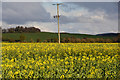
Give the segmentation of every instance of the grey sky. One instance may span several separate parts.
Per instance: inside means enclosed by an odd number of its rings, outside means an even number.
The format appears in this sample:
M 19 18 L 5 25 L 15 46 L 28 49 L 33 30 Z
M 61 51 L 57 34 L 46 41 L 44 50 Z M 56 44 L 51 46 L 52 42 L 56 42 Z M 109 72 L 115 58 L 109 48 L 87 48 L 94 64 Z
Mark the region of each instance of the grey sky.
M 118 9 L 117 2 L 73 2 L 66 2 L 61 6 L 60 7 L 60 15 L 61 13 L 60 22 L 60 28 L 61 32 L 70 32 L 88 34 L 86 33 L 93 34 L 104 33 L 117 32 L 118 30 Z M 53 2 L 42 2 L 44 3 L 38 2 L 3 2 L 2 5 L 3 28 L 10 27 L 14 27 L 18 25 L 29 26 L 34 26 L 40 28 L 42 31 L 57 32 L 57 26 L 56 22 L 57 20 L 52 17 L 55 15 L 56 15 L 56 6 L 52 6 Z
M 2 2 L 118 2 L 120 0 L 2 0 Z

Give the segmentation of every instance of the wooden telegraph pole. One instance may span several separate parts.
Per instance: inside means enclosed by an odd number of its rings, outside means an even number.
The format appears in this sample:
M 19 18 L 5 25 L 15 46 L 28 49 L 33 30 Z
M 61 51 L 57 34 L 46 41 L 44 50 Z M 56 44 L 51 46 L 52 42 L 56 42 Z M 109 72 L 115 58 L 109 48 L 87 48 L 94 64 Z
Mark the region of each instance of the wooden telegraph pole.
M 58 4 L 54 4 L 52 5 L 57 5 L 57 15 L 53 17 L 58 19 L 58 35 L 59 45 L 60 43 L 60 36 L 59 23 L 59 16 L 60 18 L 59 11 L 59 5 L 61 5 L 61 3 L 56 3 Z

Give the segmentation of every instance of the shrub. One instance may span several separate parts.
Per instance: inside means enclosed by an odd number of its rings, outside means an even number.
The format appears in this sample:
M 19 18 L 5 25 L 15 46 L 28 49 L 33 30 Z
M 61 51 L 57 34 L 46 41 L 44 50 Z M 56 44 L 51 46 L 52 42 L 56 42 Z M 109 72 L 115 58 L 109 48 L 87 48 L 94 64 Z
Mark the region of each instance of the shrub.
M 53 39 L 55 43 L 58 42 L 58 38 L 55 38 Z
M 2 41 L 9 41 L 9 38 L 3 37 L 2 36 Z
M 41 42 L 40 37 L 39 39 L 38 37 L 37 42 Z
M 25 38 L 26 38 L 24 34 L 21 34 L 20 37 L 20 41 L 23 42 L 24 42 Z
M 11 38 L 9 38 L 9 42 L 15 42 L 15 39 Z
M 15 40 L 15 42 L 20 42 L 20 40 Z
M 34 42 L 32 38 L 31 37 L 30 42 Z

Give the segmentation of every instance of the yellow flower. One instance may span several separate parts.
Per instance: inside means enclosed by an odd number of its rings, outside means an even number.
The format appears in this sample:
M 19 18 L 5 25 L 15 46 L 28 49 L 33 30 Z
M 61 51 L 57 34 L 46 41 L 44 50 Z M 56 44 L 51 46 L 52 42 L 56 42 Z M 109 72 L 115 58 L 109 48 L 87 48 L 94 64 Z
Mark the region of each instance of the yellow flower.
M 62 62 L 63 62 L 63 59 L 59 60 Z
M 63 76 L 62 74 L 60 78 L 64 78 L 64 74 Z
M 49 69 L 49 66 L 46 67 Z
M 31 53 L 29 52 L 27 52 L 27 55 Z
M 44 66 L 39 68 L 42 70 L 46 69 L 44 67 Z
M 32 69 L 31 71 L 30 69 L 29 75 L 32 75 L 33 73 Z
M 95 72 L 91 72 L 91 74 L 95 74 Z
M 19 74 L 20 72 L 21 71 L 17 71 L 13 74 Z
M 65 74 L 68 70 L 66 69 L 64 70 Z
M 29 68 L 32 68 L 31 64 L 30 66 L 29 64 Z
M 91 59 L 93 60 L 91 61 L 95 61 L 95 57 Z
M 2 43 L 2 65 L 0 65 L 0 67 L 3 67 L 0 70 L 1 72 L 3 69 L 3 74 L 2 72 L 3 77 L 10 78 L 23 78 L 21 77 L 30 78 L 36 78 L 42 76 L 40 77 L 47 78 L 54 77 L 56 76 L 62 78 L 72 78 L 74 73 L 77 77 L 80 77 L 86 73 L 91 73 L 86 75 L 84 75 L 88 78 L 102 78 L 103 74 L 102 71 L 105 67 L 105 77 L 117 77 L 116 74 L 119 73 L 118 68 L 119 61 L 120 55 L 119 57 L 120 50 L 118 47 L 118 43 L 75 43 L 62 43 L 60 44 L 54 43 L 13 43 Z M 52 76 L 56 73 L 56 72 L 57 71 L 59 75 Z M 80 75 L 77 75 L 77 71 L 78 73 L 80 69 Z M 19 73 L 23 75 L 22 76 L 18 75 Z M 62 70 L 64 74 L 61 74 Z M 112 67 L 112 68 L 110 67 L 111 65 Z M 50 74 L 53 73 L 53 75 Z M 103 66 L 106 65 L 108 66 Z M 75 72 L 73 71 L 76 70 Z M 113 71 L 112 73 L 110 72 Z M 14 61 L 15 59 L 15 63 Z M 69 68 L 69 72 L 68 70 Z
M 66 61 L 65 64 L 68 64 L 70 62 Z
M 11 62 L 14 62 L 14 59 L 11 59 Z

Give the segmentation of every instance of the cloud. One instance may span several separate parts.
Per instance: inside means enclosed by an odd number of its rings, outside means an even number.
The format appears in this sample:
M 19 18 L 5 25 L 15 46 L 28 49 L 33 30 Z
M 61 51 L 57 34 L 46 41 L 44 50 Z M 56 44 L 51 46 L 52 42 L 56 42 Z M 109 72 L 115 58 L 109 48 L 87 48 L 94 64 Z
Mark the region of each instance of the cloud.
M 62 24 L 77 23 L 91 23 L 91 24 L 95 23 L 99 23 L 104 22 L 105 19 L 106 21 L 107 17 L 105 17 L 109 15 L 106 13 L 105 12 L 105 11 L 101 9 L 96 9 L 98 10 L 95 9 L 94 11 L 90 11 L 86 8 L 82 8 L 82 9 L 73 10 L 70 12 L 69 13 L 67 12 L 62 11 L 62 12 L 60 13 L 64 15 L 61 15 L 60 19 L 60 23 Z
M 3 13 L 2 17 L 3 15 L 3 21 L 7 22 L 9 24 L 23 24 L 30 21 L 46 22 L 49 22 L 51 20 L 50 17 L 50 13 L 47 12 L 41 4 L 42 3 L 29 2 L 25 3 L 27 2 L 22 2 L 16 3 L 18 2 L 14 2 L 8 3 L 10 2 L 4 2 L 3 5 L 2 9 L 3 7 L 2 15 Z
M 116 14 L 115 16 L 114 13 L 110 12 L 107 11 L 113 10 L 113 12 L 117 12 L 116 10 L 116 7 L 114 10 L 113 4 L 116 4 L 114 3 L 98 3 L 94 2 L 90 3 L 86 2 L 85 4 L 85 2 L 81 3 L 82 2 L 76 3 L 78 2 L 71 2 L 73 3 L 67 2 L 69 3 L 64 3 L 65 5 L 64 4 L 61 13 L 60 11 L 61 16 L 60 20 L 61 24 L 74 23 L 80 22 L 81 23 L 87 23 L 96 22 L 97 20 L 97 19 L 100 20 L 100 17 L 103 18 L 105 17 L 110 19 L 112 18 L 116 19 L 117 15 L 117 13 Z M 7 2 L 3 3 L 3 21 L 4 21 L 10 24 L 23 24 L 30 21 L 43 22 L 52 22 L 56 20 L 50 17 L 54 16 L 53 15 L 53 10 L 55 13 L 55 10 L 48 8 L 48 9 L 43 6 L 42 7 L 42 3 L 36 3 L 32 2 L 31 4 L 30 2 L 24 3 L 26 2 L 22 3 L 22 2 L 17 3 L 11 2 L 13 3 L 5 3 Z M 63 8 L 67 7 L 67 9 L 66 10 Z M 48 4 L 53 4 L 51 3 L 50 3 Z M 68 8 L 69 6 L 70 10 Z M 95 22 L 95 17 L 96 19 L 96 20 Z M 108 15 L 111 14 L 113 15 Z M 47 7 L 49 7 L 48 5 Z M 110 7 L 111 6 L 113 7 Z M 103 8 L 104 7 L 106 8 Z
M 116 19 L 117 18 L 118 10 L 118 3 L 116 2 L 66 2 L 63 4 L 63 10 L 65 11 L 66 10 L 68 11 L 66 12 L 70 11 L 68 12 L 72 11 L 70 12 L 77 10 L 75 11 L 79 10 L 80 12 L 80 10 L 84 12 L 85 12 L 85 9 L 89 12 L 92 12 L 100 10 L 99 12 L 100 14 L 100 11 L 106 13 L 108 16 L 105 17 L 109 18 L 108 17 L 111 19 L 111 18 L 114 19 L 112 18 Z M 64 8 L 68 8 L 66 9 L 64 9 Z M 87 13 L 83 13 L 85 14 Z
M 114 32 L 117 32 L 118 28 L 118 19 L 117 21 L 118 16 L 117 9 L 113 10 L 113 6 L 112 3 L 104 3 L 83 3 L 79 2 L 81 3 L 63 3 L 66 5 L 61 5 L 60 8 L 60 13 L 61 17 L 60 18 L 60 31 L 69 32 L 80 33 L 84 34 L 83 33 L 95 34 L 100 33 Z M 53 32 L 57 32 L 57 19 L 53 19 L 52 16 L 54 16 L 56 13 L 56 6 L 50 5 L 53 3 L 35 3 L 31 2 L 33 3 L 3 3 L 3 17 L 4 27 L 12 27 L 12 26 L 16 27 L 17 25 L 30 26 L 34 26 L 39 28 L 43 31 Z M 104 5 L 108 6 L 109 7 L 105 7 Z M 100 7 L 102 6 L 104 6 L 104 7 Z M 101 4 L 101 6 L 99 5 Z M 112 11 L 109 11 L 110 10 Z
M 107 13 L 111 13 L 115 12 L 115 14 L 118 8 L 118 3 L 116 2 L 65 2 L 65 4 L 77 6 L 75 7 L 78 8 L 82 7 L 86 8 L 90 11 L 92 11 L 96 9 L 104 9 Z
M 3 0 L 3 2 L 118 2 L 120 0 Z

